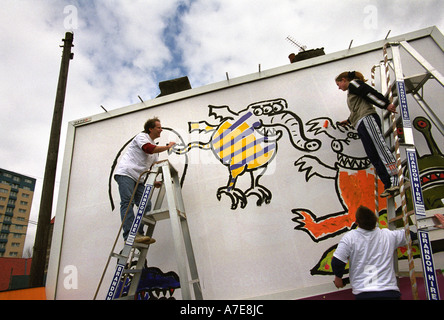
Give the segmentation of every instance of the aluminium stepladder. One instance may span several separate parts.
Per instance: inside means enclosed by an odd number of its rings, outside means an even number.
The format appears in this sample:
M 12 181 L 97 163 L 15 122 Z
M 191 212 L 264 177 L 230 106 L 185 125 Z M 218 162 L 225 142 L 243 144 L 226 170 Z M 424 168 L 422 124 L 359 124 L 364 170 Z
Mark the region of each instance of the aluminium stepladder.
M 150 244 L 135 243 L 135 237 L 141 223 L 148 226 L 146 235 L 152 238 L 156 222 L 166 219 L 170 219 L 171 227 L 180 282 L 181 293 L 184 300 L 193 299 L 193 292 L 196 300 L 203 299 L 189 231 L 179 179 L 177 170 L 165 159 L 155 163 L 150 170 L 141 174 L 138 183 L 147 175 L 144 192 L 142 197 L 130 232 L 121 253 L 114 252 L 122 227 L 121 225 L 94 297 L 96 298 L 111 258 L 117 258 L 117 265 L 106 296 L 105 300 L 122 299 L 135 299 L 139 282 Z M 152 211 L 145 212 L 154 192 L 154 183 L 158 175 L 162 175 L 163 183 L 159 191 Z M 125 297 L 121 297 L 123 286 L 127 283 L 127 277 L 131 277 L 131 283 Z M 161 209 L 165 194 L 167 198 L 168 209 Z M 134 258 L 138 258 L 136 266 L 132 269 Z
M 444 209 L 426 210 L 425 208 L 421 185 L 420 175 L 407 99 L 407 94 L 411 94 L 439 131 L 443 134 L 443 125 L 433 111 L 425 102 L 419 92 L 429 79 L 435 79 L 444 87 L 444 77 L 432 66 L 406 41 L 402 41 L 394 43 L 388 43 L 383 47 L 384 61 L 380 63 L 381 82 L 382 92 L 386 92 L 391 102 L 396 94 L 400 116 L 383 114 L 382 123 L 388 118 L 391 123 L 391 128 L 384 132 L 385 137 L 392 142 L 396 157 L 400 189 L 402 215 L 401 216 L 406 235 L 409 267 L 409 275 L 414 299 L 419 299 L 418 295 L 412 249 L 412 242 L 410 238 L 409 216 L 414 220 L 418 234 L 418 241 L 420 249 L 425 288 L 428 300 L 440 300 L 439 292 L 433 258 L 432 248 L 429 236 L 430 231 L 437 230 L 432 219 L 434 213 L 444 213 Z M 400 46 L 418 63 L 425 69 L 425 73 L 405 78 L 402 69 Z M 387 199 L 387 212 L 389 225 L 393 228 L 393 224 L 400 218 L 395 216 L 396 207 L 393 197 Z M 400 150 L 401 146 L 405 147 L 406 157 L 405 161 L 409 175 L 409 182 L 406 181 L 403 174 Z M 408 187 L 411 191 L 413 208 L 412 212 L 407 212 L 406 191 Z M 400 141 L 396 128 L 402 126 L 404 141 Z M 393 68 L 395 78 L 394 82 L 390 84 L 390 66 Z M 390 65 L 387 51 L 390 46 L 392 57 Z M 390 139 L 389 135 L 393 133 L 393 139 Z M 374 70 L 372 68 L 372 78 Z

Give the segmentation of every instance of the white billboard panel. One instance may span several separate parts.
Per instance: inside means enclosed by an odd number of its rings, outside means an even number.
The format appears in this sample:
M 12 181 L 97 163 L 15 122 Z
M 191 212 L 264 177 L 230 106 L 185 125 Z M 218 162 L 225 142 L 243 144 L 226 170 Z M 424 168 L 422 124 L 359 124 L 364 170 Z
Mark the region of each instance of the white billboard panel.
M 179 172 L 183 183 L 183 195 L 204 299 L 280 298 L 294 299 L 336 290 L 329 264 L 332 251 L 344 233 L 353 227 L 355 209 L 362 204 L 374 209 L 374 171 L 366 160 L 362 145 L 355 132 L 338 127 L 335 122 L 347 119 L 346 94 L 337 88 L 334 79 L 342 71 L 359 70 L 369 79 L 371 67 L 381 61 L 383 41 L 196 89 L 160 98 L 70 123 L 47 283 L 48 299 L 92 299 L 120 225 L 119 198 L 115 181 L 111 178 L 113 165 L 126 142 L 143 129 L 144 121 L 155 116 L 159 117 L 164 128 L 158 144 L 176 141 L 177 147 L 171 155 L 161 154 L 161 159 L 167 158 Z M 148 266 L 155 275 L 166 279 L 163 286 L 147 284 L 146 290 L 151 298 L 181 298 L 179 286 L 166 278 L 177 270 L 169 222 L 157 223 L 154 238 L 158 241 L 149 249 Z M 434 28 L 403 36 L 442 73 L 444 68 L 442 35 Z M 442 160 L 443 137 L 433 124 L 421 120 L 415 135 L 419 157 L 434 164 Z M 444 99 L 443 89 L 430 80 L 425 91 L 427 101 L 441 120 L 444 112 L 440 105 Z M 223 138 L 230 135 L 234 144 L 255 144 L 254 153 L 241 148 L 224 148 Z M 98 298 L 105 298 L 114 270 L 112 264 L 106 274 Z M 414 100 L 409 101 L 412 119 L 426 116 Z M 405 74 L 423 72 L 405 55 Z M 444 184 L 442 179 L 429 194 L 429 199 L 436 198 Z M 442 267 L 442 258 L 438 252 L 436 263 Z M 385 200 L 380 199 L 380 209 L 384 212 Z M 112 211 L 111 198 L 116 208 Z M 121 237 L 118 246 L 124 246 Z

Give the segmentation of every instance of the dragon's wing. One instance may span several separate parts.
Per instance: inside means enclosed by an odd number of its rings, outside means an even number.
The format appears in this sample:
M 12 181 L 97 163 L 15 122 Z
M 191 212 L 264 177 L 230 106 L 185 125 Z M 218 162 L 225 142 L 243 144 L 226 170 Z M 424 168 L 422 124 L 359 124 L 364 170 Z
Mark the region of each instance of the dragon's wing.
M 220 119 L 221 122 L 228 119 L 234 120 L 238 113 L 232 111 L 229 107 L 225 105 L 223 106 L 219 106 L 209 105 L 209 116 L 213 116 L 217 119 Z

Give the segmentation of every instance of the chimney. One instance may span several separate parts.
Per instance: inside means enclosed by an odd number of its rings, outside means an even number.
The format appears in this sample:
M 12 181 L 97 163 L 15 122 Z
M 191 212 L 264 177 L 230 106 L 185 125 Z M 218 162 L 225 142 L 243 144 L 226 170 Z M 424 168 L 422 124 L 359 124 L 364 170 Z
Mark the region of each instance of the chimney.
M 160 82 L 159 84 L 159 88 L 161 92 L 157 97 L 160 97 L 175 93 L 182 91 L 184 91 L 192 88 L 188 78 L 187 76 L 179 78 Z
M 322 46 L 322 48 L 306 50 L 300 51 L 297 55 L 293 53 L 290 54 L 289 57 L 290 62 L 293 63 L 304 60 L 313 58 L 319 56 L 325 55 L 324 49 Z

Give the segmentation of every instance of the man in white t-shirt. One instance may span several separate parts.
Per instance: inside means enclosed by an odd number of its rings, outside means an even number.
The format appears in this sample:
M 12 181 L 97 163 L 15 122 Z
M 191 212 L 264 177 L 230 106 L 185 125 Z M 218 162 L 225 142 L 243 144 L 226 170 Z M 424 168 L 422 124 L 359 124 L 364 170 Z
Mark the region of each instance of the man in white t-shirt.
M 150 169 L 153 163 L 158 162 L 158 153 L 168 150 L 174 146 L 175 142 L 171 142 L 165 146 L 157 146 L 153 140 L 159 138 L 162 131 L 160 120 L 156 117 L 147 121 L 144 125 L 144 131 L 138 134 L 129 144 L 126 152 L 121 159 L 116 169 L 114 177 L 119 186 L 120 202 L 120 212 L 123 223 L 123 238 L 126 240 L 130 231 L 134 218 L 133 204 L 139 205 L 144 189 L 143 183 L 139 183 L 137 190 L 132 203 L 129 203 L 131 199 L 133 191 L 140 176 L 144 172 Z M 156 241 L 147 236 L 143 236 L 142 228 L 139 228 L 139 232 L 134 242 L 143 243 L 152 243 Z M 149 202 L 147 209 L 149 212 L 151 205 Z M 156 182 L 155 186 L 158 187 L 160 183 Z
M 357 210 L 356 215 L 356 221 L 358 228 L 351 231 L 344 235 L 334 253 L 332 261 L 332 266 L 335 277 L 334 282 L 337 288 L 342 288 L 344 285 L 342 278 L 347 261 L 349 262 L 349 274 L 352 291 L 357 299 L 401 299 L 394 268 L 394 253 L 397 248 L 406 244 L 405 234 L 404 230 L 397 230 L 381 229 L 376 226 L 378 220 L 374 212 L 364 206 L 360 206 Z

